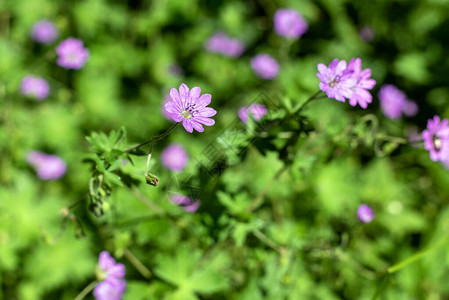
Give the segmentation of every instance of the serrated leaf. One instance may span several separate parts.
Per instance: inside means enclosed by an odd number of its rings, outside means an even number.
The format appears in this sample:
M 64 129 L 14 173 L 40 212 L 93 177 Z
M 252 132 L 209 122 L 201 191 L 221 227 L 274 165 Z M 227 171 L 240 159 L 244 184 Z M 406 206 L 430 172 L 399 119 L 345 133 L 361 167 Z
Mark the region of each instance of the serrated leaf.
M 124 186 L 123 182 L 121 180 L 120 176 L 111 172 L 105 171 L 104 173 L 105 177 L 105 181 L 110 187 L 113 184 L 120 186 Z

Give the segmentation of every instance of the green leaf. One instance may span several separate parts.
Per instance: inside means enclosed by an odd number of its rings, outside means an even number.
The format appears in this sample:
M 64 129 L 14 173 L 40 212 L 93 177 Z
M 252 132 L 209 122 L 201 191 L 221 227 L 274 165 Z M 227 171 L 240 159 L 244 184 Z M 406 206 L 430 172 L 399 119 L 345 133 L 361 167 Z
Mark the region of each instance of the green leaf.
M 120 186 L 124 186 L 123 182 L 121 180 L 120 176 L 118 176 L 118 175 L 108 171 L 106 171 L 104 172 L 105 178 L 105 183 L 109 185 L 110 187 L 113 184 Z

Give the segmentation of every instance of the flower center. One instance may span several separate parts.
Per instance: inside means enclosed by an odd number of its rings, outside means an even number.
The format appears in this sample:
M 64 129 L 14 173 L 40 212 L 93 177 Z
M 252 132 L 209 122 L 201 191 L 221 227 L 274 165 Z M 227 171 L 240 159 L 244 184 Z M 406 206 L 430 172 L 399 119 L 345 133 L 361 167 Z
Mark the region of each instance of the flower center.
M 181 112 L 182 117 L 187 120 L 193 117 L 195 112 L 197 112 L 198 111 L 194 110 L 195 106 L 195 104 L 188 104 L 185 109 Z
M 329 87 L 333 88 L 338 84 L 340 80 L 340 76 L 338 74 L 337 76 L 328 82 Z
M 441 147 L 441 139 L 438 137 L 434 135 L 432 138 L 432 140 L 434 147 L 436 151 L 440 151 Z

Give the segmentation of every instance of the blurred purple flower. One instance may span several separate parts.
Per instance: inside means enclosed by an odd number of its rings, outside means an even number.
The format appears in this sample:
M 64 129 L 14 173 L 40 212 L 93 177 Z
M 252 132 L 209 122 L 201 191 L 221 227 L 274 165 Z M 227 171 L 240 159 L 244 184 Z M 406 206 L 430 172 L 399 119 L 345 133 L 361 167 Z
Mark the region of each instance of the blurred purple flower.
M 416 115 L 418 111 L 418 107 L 416 103 L 412 101 L 408 100 L 404 92 L 403 92 L 393 85 L 389 84 L 381 86 L 378 96 L 380 101 L 381 109 L 385 116 L 389 117 L 391 119 L 396 120 L 400 118 L 404 114 L 408 116 Z
M 373 40 L 375 36 L 375 33 L 373 28 L 369 26 L 365 26 L 361 28 L 359 32 L 359 35 L 362 40 L 366 42 L 369 42 Z
M 163 166 L 172 171 L 182 171 L 185 167 L 189 159 L 187 153 L 184 148 L 184 147 L 179 144 L 171 144 L 164 149 L 161 154 L 161 159 Z
M 51 21 L 43 19 L 35 23 L 31 31 L 31 38 L 35 41 L 44 44 L 50 44 L 55 41 L 59 34 L 58 30 L 55 25 Z
M 249 114 L 250 113 L 251 113 L 255 121 L 259 121 L 267 112 L 267 110 L 266 106 L 259 104 L 251 104 L 251 105 L 240 108 L 238 112 L 238 115 L 241 121 L 246 124 L 248 120 Z
M 329 98 L 334 98 L 339 101 L 345 102 L 345 98 L 352 98 L 352 92 L 351 88 L 355 86 L 357 82 L 350 72 L 345 72 L 347 65 L 346 61 L 342 60 L 334 59 L 327 68 L 324 64 L 318 64 L 318 71 L 317 75 L 321 82 L 320 82 L 319 86 L 321 90 L 325 92 Z
M 179 65 L 175 64 L 171 64 L 168 69 L 170 75 L 175 76 L 180 76 L 180 77 L 184 76 L 184 71 Z
M 263 79 L 268 79 L 266 80 L 272 79 L 278 75 L 279 71 L 279 65 L 276 60 L 269 55 L 267 54 L 258 54 L 251 59 L 251 66 L 253 70 L 256 74 L 259 77 Z
M 110 278 L 97 284 L 93 292 L 94 297 L 98 300 L 118 300 L 122 299 L 122 297 L 126 289 L 126 281 L 121 279 L 114 278 Z
M 370 79 L 371 75 L 371 69 L 366 69 L 362 70 L 361 65 L 361 58 L 353 58 L 349 63 L 346 72 L 350 73 L 352 77 L 356 79 L 356 84 L 351 88 L 352 92 L 352 96 L 348 99 L 351 106 L 355 106 L 358 104 L 364 109 L 366 109 L 368 104 L 372 102 L 372 95 L 368 90 L 372 89 L 375 85 L 377 81 Z
M 432 161 L 438 161 L 449 162 L 449 130 L 448 119 L 444 119 L 440 122 L 439 116 L 434 116 L 434 118 L 429 120 L 427 124 L 427 129 L 422 132 L 422 136 L 424 141 L 424 148 L 430 152 L 430 157 Z
M 357 216 L 360 221 L 364 223 L 369 223 L 373 220 L 375 215 L 372 209 L 372 208 L 365 204 L 361 204 L 358 209 L 357 212 Z
M 237 39 L 233 39 L 229 37 L 223 32 L 217 32 L 206 42 L 205 47 L 207 50 L 213 53 L 219 53 L 229 57 L 238 57 L 242 55 L 245 49 L 245 45 L 241 40 Z
M 21 93 L 25 96 L 33 97 L 34 98 L 38 100 L 42 100 L 48 97 L 50 90 L 50 88 L 48 84 L 43 78 L 31 76 L 32 75 L 27 75 L 22 79 L 21 86 Z
M 79 39 L 73 38 L 70 37 L 63 41 L 59 44 L 56 50 L 58 57 L 57 63 L 58 65 L 67 69 L 81 69 L 89 57 L 89 51 L 83 46 L 83 42 Z
M 173 204 L 178 205 L 182 207 L 184 211 L 191 213 L 193 213 L 197 211 L 200 205 L 200 200 L 198 199 L 193 199 L 189 197 L 179 194 L 172 194 L 170 197 L 170 202 Z
M 210 118 L 218 113 L 214 109 L 207 107 L 211 101 L 211 95 L 207 94 L 201 95 L 201 89 L 198 87 L 194 87 L 190 90 L 183 82 L 179 88 L 179 92 L 174 88 L 171 89 L 170 96 L 172 100 L 165 105 L 165 109 L 169 112 L 172 119 L 176 122 L 182 122 L 183 126 L 188 132 L 192 133 L 194 129 L 199 132 L 205 131 L 202 125 L 211 126 L 215 124 L 214 120 Z
M 36 169 L 38 177 L 44 180 L 55 180 L 63 177 L 66 172 L 67 167 L 65 162 L 59 157 L 54 155 L 51 155 L 36 151 L 30 151 L 27 157 L 27 161 Z
M 100 279 L 103 280 L 110 278 L 123 278 L 125 275 L 125 267 L 124 265 L 120 263 L 116 263 L 115 259 L 110 255 L 108 251 L 102 251 L 99 256 L 98 264 L 99 270 Z
M 302 36 L 308 29 L 308 25 L 299 12 L 295 10 L 291 9 L 278 9 L 274 16 L 274 24 L 275 30 L 279 35 L 284 36 L 290 38 L 298 38 Z

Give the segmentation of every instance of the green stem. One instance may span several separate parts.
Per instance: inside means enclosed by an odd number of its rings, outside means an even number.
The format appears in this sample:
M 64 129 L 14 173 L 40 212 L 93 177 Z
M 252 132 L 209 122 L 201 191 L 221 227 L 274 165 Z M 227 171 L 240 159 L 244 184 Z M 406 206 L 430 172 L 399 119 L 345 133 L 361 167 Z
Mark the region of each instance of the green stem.
M 403 261 L 396 264 L 388 268 L 387 271 L 390 275 L 400 270 L 410 264 L 416 261 L 445 244 L 445 238 L 443 238 L 430 247 L 426 249 L 422 250 L 414 255 L 408 258 Z
M 150 270 L 137 259 L 126 247 L 124 250 L 124 255 L 139 272 L 143 276 L 148 279 L 150 278 L 152 274 Z
M 147 159 L 146 167 L 145 172 L 145 178 L 148 174 L 148 171 L 151 158 L 152 154 L 153 146 L 154 143 L 152 141 L 149 153 Z
M 320 95 L 322 91 L 320 90 L 319 90 L 309 98 L 299 107 L 293 112 L 291 113 L 292 115 L 301 112 L 301 110 L 305 108 L 307 104 L 308 104 L 312 101 L 319 98 L 318 96 Z
M 261 241 L 271 248 L 281 253 L 282 251 L 282 247 L 278 246 L 274 241 L 269 238 L 259 230 L 255 229 L 252 233 Z
M 174 123 L 168 130 L 161 134 L 157 136 L 153 137 L 149 140 L 134 146 L 128 148 L 124 150 L 125 153 L 129 152 L 135 149 L 137 149 L 152 142 L 155 142 L 160 140 L 164 138 L 169 134 L 171 133 L 171 131 L 180 123 Z
M 87 286 L 76 296 L 74 300 L 81 300 L 83 299 L 93 290 L 97 283 L 97 281 L 93 281 Z
M 376 137 L 376 139 L 393 142 L 399 144 L 409 144 L 409 141 L 406 139 L 401 137 L 397 137 L 380 134 L 377 134 Z

